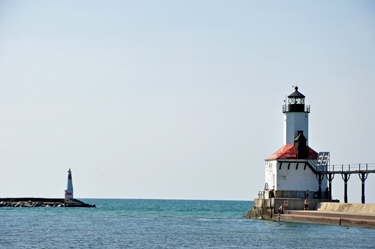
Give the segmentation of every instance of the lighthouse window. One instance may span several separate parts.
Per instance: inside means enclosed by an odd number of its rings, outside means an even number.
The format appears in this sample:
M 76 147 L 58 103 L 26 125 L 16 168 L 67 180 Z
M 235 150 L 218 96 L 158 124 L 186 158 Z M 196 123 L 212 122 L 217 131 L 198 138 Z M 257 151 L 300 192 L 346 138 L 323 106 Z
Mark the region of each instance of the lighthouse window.
M 288 102 L 290 103 L 288 104 L 295 104 L 295 98 L 289 98 Z
M 303 98 L 300 98 L 296 99 L 296 104 L 304 104 L 304 99 Z

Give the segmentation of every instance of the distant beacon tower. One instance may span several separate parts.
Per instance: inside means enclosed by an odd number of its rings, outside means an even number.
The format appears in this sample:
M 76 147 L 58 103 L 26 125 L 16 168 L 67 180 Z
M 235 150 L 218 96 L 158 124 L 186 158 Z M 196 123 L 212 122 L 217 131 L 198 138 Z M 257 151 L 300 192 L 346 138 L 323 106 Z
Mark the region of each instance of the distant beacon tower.
M 73 190 L 72 177 L 71 170 L 69 167 L 68 175 L 67 190 L 65 190 L 65 198 L 72 199 L 73 199 Z
M 265 198 L 304 198 L 304 194 L 307 189 L 310 191 L 310 197 L 319 198 L 318 194 L 327 188 L 327 180 L 325 176 L 322 180 L 320 186 L 317 178 L 318 173 L 316 167 L 317 165 L 318 153 L 308 146 L 308 116 L 310 111 L 310 107 L 305 105 L 305 96 L 298 91 L 298 87 L 295 87 L 295 91 L 289 95 L 283 107 L 284 119 L 284 146 L 277 151 L 265 160 Z
M 302 131 L 304 136 L 306 139 L 306 145 L 308 145 L 308 115 L 310 111 L 310 106 L 305 106 L 305 96 L 298 92 L 298 87 L 295 87 L 295 92 L 294 92 L 288 96 L 287 101 L 283 107 L 284 119 L 284 145 L 294 145 L 294 140 L 296 137 L 298 131 Z

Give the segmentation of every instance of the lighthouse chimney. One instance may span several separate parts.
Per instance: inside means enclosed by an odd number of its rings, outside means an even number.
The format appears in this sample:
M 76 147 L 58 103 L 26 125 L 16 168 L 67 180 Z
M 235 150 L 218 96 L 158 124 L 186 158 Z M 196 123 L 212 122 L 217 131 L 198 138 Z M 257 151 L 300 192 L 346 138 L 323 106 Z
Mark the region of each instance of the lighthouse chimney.
M 285 103 L 283 107 L 284 119 L 284 145 L 294 145 L 294 139 L 300 134 L 297 132 L 301 131 L 306 139 L 306 145 L 308 145 L 308 115 L 310 111 L 310 106 L 305 106 L 305 96 L 298 91 L 298 87 L 295 87 L 295 91 L 287 97 L 287 103 Z
M 307 139 L 304 137 L 303 132 L 304 131 L 297 131 L 297 136 L 294 140 L 294 145 L 296 150 L 297 158 L 298 159 L 307 159 L 307 150 L 306 143 Z
M 69 167 L 68 175 L 67 190 L 65 190 L 65 198 L 69 199 L 73 199 L 73 190 L 72 177 L 71 170 Z

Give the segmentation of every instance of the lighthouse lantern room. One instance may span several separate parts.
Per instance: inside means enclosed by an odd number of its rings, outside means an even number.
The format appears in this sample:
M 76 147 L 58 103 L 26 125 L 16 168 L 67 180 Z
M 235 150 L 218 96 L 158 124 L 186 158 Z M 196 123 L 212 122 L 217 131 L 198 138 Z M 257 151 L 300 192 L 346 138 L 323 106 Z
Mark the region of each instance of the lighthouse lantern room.
M 326 176 L 322 179 L 319 186 L 317 178 L 316 164 L 318 157 L 318 153 L 308 146 L 308 116 L 310 112 L 310 106 L 305 106 L 305 96 L 298 91 L 298 87 L 295 87 L 295 91 L 287 97 L 283 106 L 284 120 L 284 145 L 277 151 L 265 160 L 265 198 L 304 198 L 306 190 L 310 191 L 311 195 L 318 197 L 315 193 L 321 193 L 322 189 L 326 190 L 327 184 Z

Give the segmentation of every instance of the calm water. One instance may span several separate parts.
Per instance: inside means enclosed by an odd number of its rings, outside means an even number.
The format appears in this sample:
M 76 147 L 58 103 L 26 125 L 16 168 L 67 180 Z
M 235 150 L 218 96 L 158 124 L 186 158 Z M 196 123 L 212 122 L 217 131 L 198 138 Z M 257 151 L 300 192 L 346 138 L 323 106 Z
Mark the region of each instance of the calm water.
M 98 208 L 0 208 L 0 248 L 157 248 L 247 248 L 251 247 L 262 248 L 352 248 L 375 248 L 375 229 L 358 228 L 310 224 L 278 222 L 245 219 L 241 217 L 252 207 L 253 202 L 237 201 L 155 200 L 103 199 L 81 199 L 87 203 L 96 204 Z

